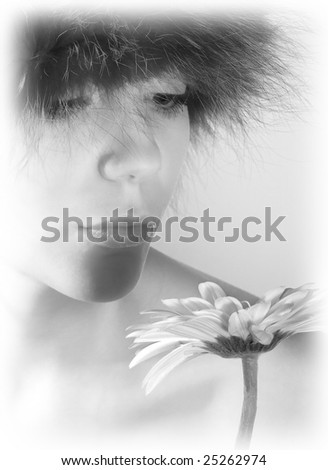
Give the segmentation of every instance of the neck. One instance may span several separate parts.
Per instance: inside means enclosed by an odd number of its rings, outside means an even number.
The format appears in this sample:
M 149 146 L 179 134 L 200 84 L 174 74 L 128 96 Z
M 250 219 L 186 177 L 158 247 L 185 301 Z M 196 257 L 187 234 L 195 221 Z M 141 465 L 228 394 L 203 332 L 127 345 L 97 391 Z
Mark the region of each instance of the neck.
M 6 263 L 2 263 L 0 271 L 1 286 L 0 299 L 0 312 L 2 319 L 2 340 L 1 349 L 6 349 L 2 353 L 3 358 L 8 358 L 26 368 L 42 361 L 46 363 L 50 361 L 54 366 L 73 366 L 82 365 L 83 361 L 88 364 L 106 360 L 116 362 L 128 357 L 128 343 L 125 338 L 127 326 L 137 321 L 138 305 L 134 303 L 137 297 L 133 293 L 121 300 L 102 304 L 90 303 L 75 300 L 63 295 L 35 280 Z M 6 359 L 8 368 L 9 363 Z
M 52 289 L 30 278 L 10 265 L 2 264 L 1 269 L 0 316 L 2 325 L 0 332 L 0 413 L 7 423 L 18 423 L 22 426 L 20 410 L 23 410 L 23 422 L 33 423 L 44 422 L 41 415 L 34 416 L 34 407 L 30 417 L 27 405 L 31 396 L 31 402 L 40 404 L 35 409 L 54 410 L 55 417 L 65 417 L 65 413 L 60 407 L 62 402 L 74 407 L 75 402 L 87 404 L 105 390 L 109 400 L 116 404 L 120 390 L 115 396 L 118 380 L 130 380 L 128 365 L 133 355 L 129 349 L 129 341 L 125 339 L 127 326 L 138 322 L 138 313 L 141 309 L 138 300 L 140 292 L 133 292 L 123 299 L 114 302 L 99 304 L 76 301 L 60 294 Z M 87 400 L 84 395 L 85 387 L 87 391 Z M 15 431 L 18 426 L 10 424 Z

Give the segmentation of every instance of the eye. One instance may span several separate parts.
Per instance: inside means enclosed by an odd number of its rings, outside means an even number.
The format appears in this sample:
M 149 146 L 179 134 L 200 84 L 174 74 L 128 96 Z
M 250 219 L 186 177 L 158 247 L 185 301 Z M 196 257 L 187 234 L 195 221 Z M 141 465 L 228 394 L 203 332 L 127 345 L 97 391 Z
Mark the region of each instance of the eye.
M 186 92 L 182 94 L 157 93 L 153 95 L 152 100 L 156 107 L 160 112 L 169 113 L 178 112 L 183 109 L 183 106 L 187 105 L 188 96 L 188 92 L 186 89 Z
M 47 110 L 47 115 L 51 120 L 55 120 L 64 119 L 71 116 L 80 111 L 86 108 L 91 102 L 86 98 L 81 96 L 76 98 L 64 99 L 60 98 L 55 101 L 51 104 Z

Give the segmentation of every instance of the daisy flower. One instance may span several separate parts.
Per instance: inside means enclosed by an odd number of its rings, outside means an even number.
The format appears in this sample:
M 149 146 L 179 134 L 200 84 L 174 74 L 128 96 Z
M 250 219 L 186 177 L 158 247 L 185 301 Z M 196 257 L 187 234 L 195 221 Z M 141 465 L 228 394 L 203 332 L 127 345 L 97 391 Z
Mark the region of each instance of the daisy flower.
M 215 354 L 225 358 L 241 358 L 243 363 L 244 387 L 244 402 L 238 442 L 244 446 L 249 444 L 256 413 L 257 389 L 257 359 L 260 354 L 271 350 L 282 340 L 294 334 L 320 330 L 321 320 L 319 313 L 319 295 L 317 290 L 305 285 L 295 289 L 280 287 L 269 291 L 253 305 L 227 295 L 217 283 L 205 282 L 198 285 L 200 296 L 181 299 L 169 299 L 161 300 L 165 308 L 140 312 L 144 315 L 149 315 L 150 321 L 132 328 L 127 337 L 133 339 L 133 347 L 138 348 L 135 356 L 130 364 L 131 368 L 146 360 L 160 355 L 164 355 L 151 369 L 144 380 L 143 385 L 147 394 L 151 392 L 171 371 L 184 362 L 204 354 Z

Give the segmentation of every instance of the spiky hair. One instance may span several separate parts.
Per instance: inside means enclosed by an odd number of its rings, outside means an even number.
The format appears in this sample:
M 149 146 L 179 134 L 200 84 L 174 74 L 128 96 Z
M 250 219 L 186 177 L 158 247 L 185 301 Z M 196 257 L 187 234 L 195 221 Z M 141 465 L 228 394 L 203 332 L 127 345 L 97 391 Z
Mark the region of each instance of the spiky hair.
M 283 82 L 286 70 L 279 45 L 281 41 L 279 28 L 262 16 L 243 16 L 187 15 L 183 16 L 155 15 L 127 17 L 118 15 L 56 15 L 50 17 L 40 16 L 27 22 L 24 27 L 24 39 L 28 53 L 22 62 L 19 83 L 22 109 L 46 115 L 56 101 L 71 89 L 82 88 L 89 82 L 107 91 L 131 81 L 142 80 L 167 72 L 178 74 L 188 86 L 190 96 L 188 101 L 191 126 L 196 130 L 203 129 L 210 130 L 217 118 L 226 123 L 242 123 L 264 103 L 273 97 L 278 83 Z

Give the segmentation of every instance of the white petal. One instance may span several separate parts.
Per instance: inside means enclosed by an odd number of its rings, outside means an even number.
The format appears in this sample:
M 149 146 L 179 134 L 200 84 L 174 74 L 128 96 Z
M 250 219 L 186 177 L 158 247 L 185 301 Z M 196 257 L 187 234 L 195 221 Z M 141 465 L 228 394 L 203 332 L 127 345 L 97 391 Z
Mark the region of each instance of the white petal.
M 195 345 L 187 344 L 179 347 L 172 351 L 158 362 L 149 372 L 143 381 L 143 385 L 146 389 L 146 394 L 149 394 L 171 371 L 179 365 L 184 362 L 190 359 L 206 352 L 206 349 L 201 345 Z
M 249 314 L 251 318 L 252 322 L 257 324 L 261 322 L 265 317 L 270 309 L 271 303 L 269 302 L 260 301 L 248 309 Z
M 307 291 L 293 291 L 288 294 L 283 296 L 280 302 L 285 302 L 291 304 L 296 304 L 296 303 L 304 301 L 306 297 L 308 297 L 309 292 Z
M 143 315 L 151 315 L 151 320 L 154 319 L 164 319 L 170 317 L 172 317 L 175 313 L 174 311 L 168 310 L 162 310 L 158 309 L 156 310 L 151 310 L 141 311 L 140 314 Z
M 280 300 L 280 298 L 283 293 L 286 289 L 285 287 L 281 286 L 276 288 L 275 288 L 268 291 L 265 294 L 261 299 L 262 300 L 265 302 L 270 302 L 273 304 Z
M 239 310 L 243 309 L 243 307 L 240 301 L 239 300 L 234 298 L 235 297 L 226 296 L 215 301 L 215 307 L 216 309 L 224 312 L 230 315 L 230 314 Z
M 206 314 L 201 317 L 201 321 L 206 325 L 210 327 L 216 336 L 220 336 L 229 337 L 228 328 L 228 322 L 226 322 L 222 321 L 222 316 L 218 317 L 210 314 Z
M 281 325 L 280 331 L 284 332 L 285 333 L 301 333 L 318 331 L 322 331 L 323 329 L 323 323 L 319 320 L 322 320 L 319 318 L 309 318 L 303 321 L 290 319 L 292 320 L 291 321 L 285 325 Z
M 219 321 L 214 319 L 209 316 L 207 317 L 203 316 L 177 325 L 173 325 L 168 331 L 181 335 L 184 334 L 189 337 L 192 337 L 199 340 L 208 341 L 212 341 L 219 336 L 229 337 L 228 332 L 224 329 Z
M 188 338 L 189 341 L 193 340 L 212 341 L 216 336 L 211 333 L 202 325 L 197 326 L 193 325 L 183 324 L 173 327 L 170 331 L 178 337 L 183 337 Z
M 274 335 L 265 331 L 261 328 L 255 325 L 254 325 L 250 327 L 251 333 L 253 337 L 258 342 L 264 345 L 268 345 L 272 342 Z
M 127 335 L 126 336 L 127 339 L 134 338 L 138 337 L 144 333 L 144 330 L 136 330 L 132 332 Z
M 249 335 L 249 331 L 250 319 L 248 313 L 244 310 L 237 312 L 239 313 L 235 312 L 230 316 L 228 330 L 231 336 L 236 336 L 246 340 Z
M 196 311 L 195 310 L 194 315 L 197 319 L 199 317 L 203 318 L 204 317 L 214 319 L 212 320 L 218 323 L 216 324 L 221 325 L 221 326 L 226 332 L 228 327 L 228 322 L 230 315 L 230 314 L 225 313 L 225 312 L 214 309 L 208 309 L 206 310 Z
M 271 317 L 275 317 L 280 318 L 285 315 L 285 312 L 288 312 L 292 310 L 293 308 L 293 304 L 288 302 L 286 302 L 283 300 L 281 300 L 271 307 L 269 316 Z
M 297 311 L 291 310 L 291 312 L 283 317 L 278 321 L 269 326 L 266 331 L 276 332 L 274 331 L 293 332 L 299 332 L 299 329 L 304 327 L 304 325 L 308 325 L 309 329 L 308 331 L 322 330 L 324 323 L 324 316 L 320 314 L 312 314 L 308 312 L 304 311 Z
M 178 340 L 174 339 L 170 339 L 163 341 L 154 343 L 148 346 L 137 352 L 134 358 L 130 363 L 129 368 L 132 368 L 142 362 L 154 357 L 159 354 L 166 352 L 171 349 L 175 348 L 177 344 L 179 344 Z
M 140 335 L 141 332 L 145 332 L 151 329 L 160 328 L 167 325 L 177 323 L 181 321 L 179 316 L 171 316 L 171 317 L 163 319 L 158 321 L 141 324 L 127 327 L 125 331 L 132 331 L 132 333 L 136 333 L 137 331 Z M 132 336 L 131 332 L 127 337 L 132 337 Z
M 192 312 L 183 305 L 181 303 L 179 299 L 162 299 L 162 303 L 167 307 L 168 307 L 171 312 L 180 315 L 192 315 Z
M 249 327 L 252 323 L 252 319 L 249 313 L 249 309 L 243 309 L 238 311 L 239 318 L 242 323 L 246 326 L 248 331 L 249 329 Z
M 213 282 L 203 282 L 198 285 L 198 289 L 202 298 L 214 305 L 215 300 L 226 295 L 223 289 L 217 284 Z
M 202 310 L 206 309 L 210 309 L 214 306 L 209 302 L 201 298 L 193 297 L 189 297 L 191 298 L 180 299 L 181 304 L 188 309 L 192 311 Z
M 289 320 L 291 318 L 294 316 L 294 312 L 290 306 L 286 305 L 283 310 L 279 310 L 276 314 L 269 315 L 260 323 L 260 327 L 264 329 L 269 332 L 274 332 L 278 330 L 279 330 L 280 325 L 282 325 L 286 324 Z
M 309 315 L 310 316 L 319 315 L 319 314 L 327 311 L 327 294 L 319 291 L 312 291 L 309 295 L 309 299 L 302 303 L 302 301 L 294 306 L 295 312 Z
M 135 343 L 148 343 L 171 339 L 175 338 L 185 342 L 189 340 L 193 341 L 193 338 L 187 338 L 186 336 L 178 337 L 174 334 L 170 332 L 164 331 L 150 331 L 135 338 Z

